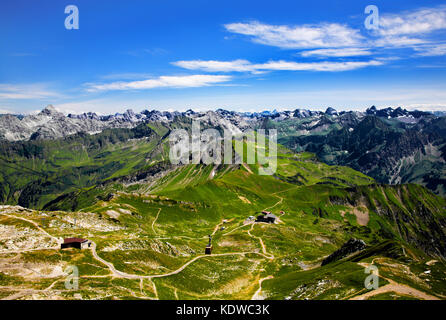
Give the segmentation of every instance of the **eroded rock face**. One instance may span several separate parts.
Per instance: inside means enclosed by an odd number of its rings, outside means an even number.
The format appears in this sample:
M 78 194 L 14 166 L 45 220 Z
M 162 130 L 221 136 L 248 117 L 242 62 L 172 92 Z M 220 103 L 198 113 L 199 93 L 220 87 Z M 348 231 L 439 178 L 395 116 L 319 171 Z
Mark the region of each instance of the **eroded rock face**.
M 334 252 L 322 261 L 322 266 L 327 264 L 333 262 L 337 261 L 354 253 L 365 249 L 366 248 L 366 244 L 363 240 L 357 239 L 351 239 L 342 245 L 342 247 Z
M 100 132 L 108 128 L 130 128 L 134 127 L 143 120 L 143 117 L 138 118 L 130 109 L 122 115 L 118 115 L 107 117 L 100 117 L 93 113 L 84 114 L 76 116 L 70 115 L 66 116 L 62 113 L 57 111 L 53 106 L 49 105 L 36 115 L 29 115 L 22 118 L 12 115 L 7 115 L 0 117 L 0 137 L 10 141 L 54 139 L 60 138 L 81 132 L 85 132 L 91 134 Z

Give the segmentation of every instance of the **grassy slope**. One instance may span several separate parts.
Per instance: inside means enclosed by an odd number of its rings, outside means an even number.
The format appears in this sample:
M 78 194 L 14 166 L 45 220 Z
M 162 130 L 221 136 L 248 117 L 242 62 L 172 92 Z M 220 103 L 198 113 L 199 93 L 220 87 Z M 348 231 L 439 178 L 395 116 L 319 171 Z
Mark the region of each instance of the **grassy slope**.
M 158 145 L 160 137 L 153 129 L 143 126 L 132 129 L 122 129 L 106 130 L 100 134 L 92 135 L 80 134 L 57 140 L 45 141 L 34 141 L 19 143 L 0 142 L 0 160 L 1 164 L 0 175 L 0 201 L 9 204 L 18 204 L 28 207 L 41 208 L 46 203 L 63 193 L 89 187 L 107 179 L 126 175 L 149 166 L 151 161 L 161 160 L 165 151 Z
M 52 235 L 63 237 L 76 235 L 89 238 L 97 242 L 99 255 L 114 264 L 118 270 L 139 275 L 164 274 L 175 270 L 191 259 L 202 254 L 207 241 L 207 235 L 213 233 L 213 255 L 196 261 L 178 274 L 153 280 L 159 298 L 229 298 L 250 299 L 258 288 L 258 280 L 268 276 L 275 277 L 263 282 L 264 294 L 270 299 L 343 298 L 363 292 L 364 268 L 357 262 L 371 262 L 374 258 L 385 276 L 432 294 L 446 295 L 445 281 L 440 274 L 446 270 L 443 260 L 429 267 L 433 274 L 421 282 L 411 274 L 423 273 L 434 252 L 427 256 L 420 248 L 428 238 L 421 231 L 429 231 L 445 217 L 444 200 L 417 186 L 394 187 L 377 185 L 369 178 L 349 168 L 325 165 L 316 161 L 310 153 L 295 155 L 284 149 L 280 149 L 276 176 L 261 176 L 257 174 L 258 165 L 224 165 L 220 166 L 190 165 L 176 169 L 161 178 L 158 183 L 149 188 L 146 183 L 125 186 L 117 183 L 101 185 L 70 194 L 69 198 L 53 206 L 68 204 L 79 212 L 34 212 L 29 216 L 38 223 L 43 214 L 51 221 L 45 229 Z M 138 280 L 112 279 L 108 277 L 102 279 L 88 278 L 83 281 L 82 294 L 87 297 L 105 297 L 134 298 L 122 286 L 139 293 Z M 319 267 L 320 261 L 352 237 L 361 238 L 371 246 L 371 254 Z M 280 224 L 244 224 L 245 218 L 267 208 L 280 217 Z M 82 275 L 109 274 L 102 264 L 97 267 L 82 269 Z M 96 266 L 88 251 L 82 251 L 77 259 L 67 257 L 65 261 L 89 261 Z M 366 226 L 358 224 L 356 209 L 367 213 L 369 219 Z M 149 297 L 155 297 L 154 286 L 148 281 L 143 286 L 142 293 Z M 42 260 L 53 253 L 37 252 L 35 256 Z M 0 273 L 7 284 L 19 280 L 15 277 L 10 279 Z M 107 229 L 97 229 L 103 223 Z M 411 272 L 400 273 L 407 267 Z M 63 297 L 71 298 L 71 292 Z M 79 222 L 73 225 L 74 217 Z

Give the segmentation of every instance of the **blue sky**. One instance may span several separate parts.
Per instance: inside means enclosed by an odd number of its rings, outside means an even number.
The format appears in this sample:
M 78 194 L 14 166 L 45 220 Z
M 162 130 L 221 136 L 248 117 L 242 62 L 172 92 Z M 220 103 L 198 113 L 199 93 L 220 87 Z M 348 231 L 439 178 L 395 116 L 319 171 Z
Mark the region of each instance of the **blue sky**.
M 220 108 L 250 111 L 303 108 L 324 109 L 330 106 L 340 110 L 351 109 L 362 110 L 370 106 L 402 106 L 409 109 L 446 110 L 446 6 L 439 1 L 361 1 L 281 1 L 173 1 L 169 0 L 123 1 L 80 1 L 17 0 L 0 2 L 0 112 L 34 112 L 51 103 L 61 111 L 76 113 L 92 111 L 104 114 L 121 112 L 128 108 L 138 111 L 144 109 L 175 110 L 204 110 Z M 79 10 L 79 30 L 66 30 L 64 23 L 67 16 L 64 11 L 67 5 L 76 5 Z M 367 5 L 376 5 L 379 10 L 379 24 L 376 30 L 365 29 L 364 21 L 368 15 L 363 11 Z

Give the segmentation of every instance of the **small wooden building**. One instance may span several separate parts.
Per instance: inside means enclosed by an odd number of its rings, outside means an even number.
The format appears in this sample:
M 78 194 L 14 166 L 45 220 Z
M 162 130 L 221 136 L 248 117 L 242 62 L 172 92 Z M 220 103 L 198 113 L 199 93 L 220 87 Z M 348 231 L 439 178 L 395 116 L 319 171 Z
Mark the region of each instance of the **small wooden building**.
M 65 238 L 63 243 L 61 245 L 61 249 L 70 248 L 84 249 L 85 248 L 90 247 L 90 243 L 91 244 L 88 240 L 89 239 L 75 238 Z
M 266 213 L 268 214 L 260 215 L 259 215 L 255 221 L 256 222 L 274 223 L 276 223 L 275 222 L 277 218 L 274 214 L 270 213 Z

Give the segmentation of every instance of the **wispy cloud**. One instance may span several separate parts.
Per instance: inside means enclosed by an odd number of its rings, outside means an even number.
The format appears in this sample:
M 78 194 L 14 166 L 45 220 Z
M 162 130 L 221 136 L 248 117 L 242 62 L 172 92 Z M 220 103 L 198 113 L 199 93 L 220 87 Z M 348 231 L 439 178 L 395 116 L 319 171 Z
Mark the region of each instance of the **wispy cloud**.
M 252 72 L 256 70 L 249 61 L 241 59 L 237 59 L 239 60 L 228 61 L 206 60 L 208 61 L 200 60 L 184 60 L 171 63 L 176 66 L 190 70 L 199 70 L 207 72 Z
M 45 85 L 39 84 L 25 84 L 21 85 L 11 84 L 0 84 L 0 99 L 41 99 L 54 97 L 58 97 L 61 95 L 53 91 L 48 90 Z
M 438 44 L 421 46 L 414 48 L 417 53 L 416 55 L 421 56 L 441 56 L 446 55 L 446 43 L 440 43 L 442 44 Z
M 418 35 L 430 33 L 434 31 L 446 28 L 446 6 L 441 6 L 434 8 L 425 8 L 398 14 L 384 14 L 380 17 L 378 33 L 385 36 L 416 35 Z
M 232 76 L 222 75 L 188 75 L 186 76 L 161 76 L 156 78 L 138 81 L 132 81 L 128 82 L 122 81 L 103 84 L 94 84 L 90 83 L 86 84 L 88 92 L 120 90 L 140 90 L 158 88 L 182 88 L 203 87 L 223 83 L 231 80 Z
M 359 31 L 348 26 L 335 23 L 323 23 L 316 25 L 300 25 L 296 26 L 278 25 L 271 25 L 255 21 L 247 23 L 235 23 L 225 24 L 224 27 L 230 32 L 249 36 L 254 42 L 266 45 L 289 49 L 323 48 L 336 47 L 346 47 L 357 46 L 362 42 L 363 38 Z
M 386 48 L 391 48 L 406 47 L 415 48 L 419 45 L 424 44 L 427 42 L 425 40 L 417 38 L 413 38 L 405 36 L 383 36 L 377 38 L 369 44 L 375 46 L 373 47 Z
M 423 8 L 396 14 L 381 14 L 379 22 L 379 28 L 371 33 L 377 38 L 373 41 L 374 46 L 381 47 L 411 47 L 416 50 L 420 45 L 428 43 L 436 43 L 435 38 L 429 37 L 433 32 L 446 29 L 446 5 L 433 8 Z
M 304 57 L 310 57 L 314 56 L 319 57 L 343 57 L 364 56 L 371 55 L 372 53 L 369 49 L 359 48 L 333 48 L 331 49 L 323 49 L 311 50 L 300 52 L 300 55 Z
M 423 8 L 391 14 L 384 12 L 380 13 L 379 28 L 367 34 L 361 34 L 360 27 L 353 27 L 346 24 L 323 22 L 311 25 L 306 24 L 298 25 L 272 25 L 256 21 L 245 23 L 232 23 L 223 25 L 227 31 L 236 34 L 245 35 L 253 42 L 285 49 L 315 49 L 299 52 L 302 57 L 349 57 L 371 55 L 371 49 L 378 50 L 403 47 L 415 49 L 422 55 L 445 55 L 444 47 L 440 45 L 436 33 L 446 30 L 446 4 L 430 8 Z
M 332 72 L 337 71 L 344 71 L 367 67 L 370 66 L 378 66 L 383 64 L 383 61 L 372 60 L 370 61 L 357 61 L 335 62 L 330 62 L 326 61 L 322 62 L 316 62 L 304 63 L 300 62 L 278 61 L 271 61 L 267 63 L 260 65 L 260 68 L 264 70 L 279 70 L 302 71 L 328 71 Z
M 208 60 L 210 61 L 196 60 L 192 60 L 190 61 L 183 61 L 173 62 L 174 65 L 191 70 L 199 70 L 209 72 L 247 72 L 256 73 L 268 71 L 324 71 L 329 72 L 353 70 L 370 66 L 378 66 L 383 64 L 384 62 L 376 60 L 364 61 L 343 61 L 333 62 L 329 61 L 317 62 L 303 62 L 285 61 L 281 60 L 277 61 L 271 61 L 260 64 L 253 64 L 246 60 L 222 61 Z

